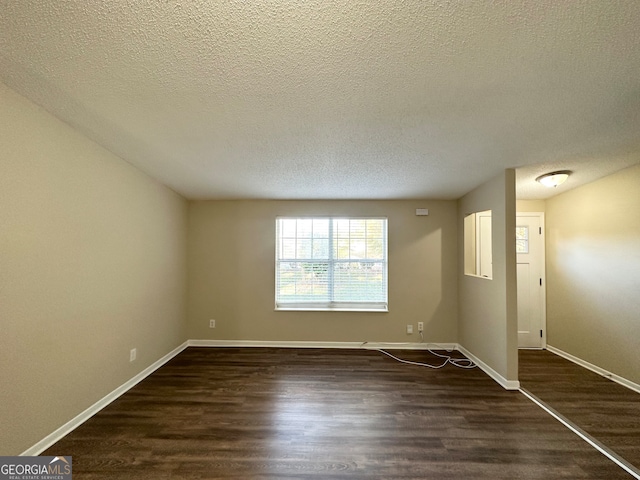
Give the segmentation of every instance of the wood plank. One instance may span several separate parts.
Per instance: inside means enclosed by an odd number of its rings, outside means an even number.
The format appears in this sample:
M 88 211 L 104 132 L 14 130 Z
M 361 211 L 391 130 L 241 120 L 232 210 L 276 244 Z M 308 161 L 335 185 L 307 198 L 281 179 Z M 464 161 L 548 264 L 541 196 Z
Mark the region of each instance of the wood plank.
M 541 400 L 629 463 L 640 469 L 640 394 L 629 389 L 553 353 L 546 350 L 519 350 L 519 375 L 522 387 L 529 391 Z
M 378 352 L 363 350 L 256 348 L 189 348 L 45 452 L 46 455 L 72 455 L 75 479 L 313 479 L 501 479 L 528 478 L 614 479 L 631 477 L 517 392 L 506 391 L 478 369 L 464 370 L 448 365 L 440 371 L 398 363 Z M 438 359 L 423 351 L 401 351 L 403 358 L 438 363 Z

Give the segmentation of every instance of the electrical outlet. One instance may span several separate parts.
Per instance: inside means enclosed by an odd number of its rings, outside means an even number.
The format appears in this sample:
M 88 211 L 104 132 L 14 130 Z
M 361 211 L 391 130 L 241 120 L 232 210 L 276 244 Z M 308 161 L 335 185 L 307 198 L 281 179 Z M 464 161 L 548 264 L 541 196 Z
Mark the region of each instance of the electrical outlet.
M 138 349 L 134 348 L 130 350 L 130 362 L 132 362 L 136 360 L 137 356 L 137 350 Z
M 418 332 L 421 333 L 424 331 L 424 322 L 418 322 Z
M 406 332 L 407 330 L 407 334 L 413 334 L 413 326 L 412 324 L 408 324 L 407 327 Z
M 216 326 L 216 321 L 214 319 L 210 319 L 209 322 L 209 328 L 215 328 Z

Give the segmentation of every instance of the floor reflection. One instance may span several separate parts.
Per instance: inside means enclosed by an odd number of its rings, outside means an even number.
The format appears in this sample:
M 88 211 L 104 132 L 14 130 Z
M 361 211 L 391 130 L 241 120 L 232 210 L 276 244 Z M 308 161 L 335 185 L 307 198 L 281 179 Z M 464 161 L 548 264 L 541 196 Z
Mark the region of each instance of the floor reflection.
M 614 382 L 546 350 L 519 350 L 519 378 L 522 387 L 592 437 L 598 442 L 640 471 L 640 394 Z

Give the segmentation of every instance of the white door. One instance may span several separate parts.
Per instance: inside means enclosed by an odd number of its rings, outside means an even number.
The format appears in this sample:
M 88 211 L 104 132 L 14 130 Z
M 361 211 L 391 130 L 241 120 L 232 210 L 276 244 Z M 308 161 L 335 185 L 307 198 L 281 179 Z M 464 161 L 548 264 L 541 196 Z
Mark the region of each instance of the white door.
M 516 219 L 517 284 L 518 324 L 518 347 L 523 348 L 541 348 L 546 344 L 544 278 L 544 254 L 543 213 L 518 213 Z

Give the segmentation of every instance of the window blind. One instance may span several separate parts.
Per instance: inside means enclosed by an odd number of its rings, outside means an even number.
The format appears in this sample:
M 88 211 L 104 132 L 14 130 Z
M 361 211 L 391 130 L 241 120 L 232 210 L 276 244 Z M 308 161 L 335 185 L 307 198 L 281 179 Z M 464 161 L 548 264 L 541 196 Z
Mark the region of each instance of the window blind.
M 276 220 L 276 309 L 333 310 L 387 310 L 387 218 L 285 218 L 281 217 Z

